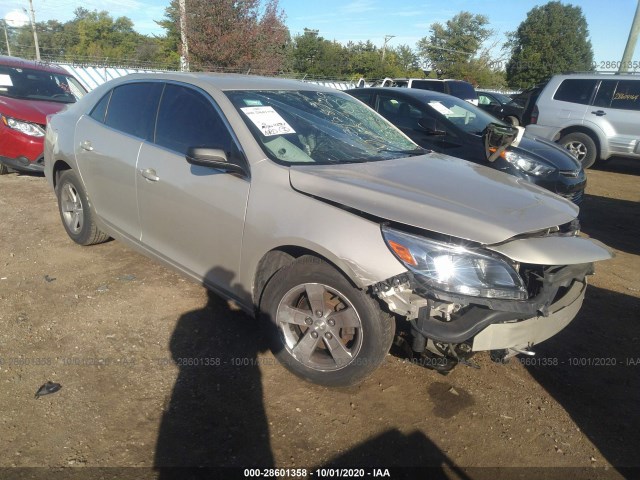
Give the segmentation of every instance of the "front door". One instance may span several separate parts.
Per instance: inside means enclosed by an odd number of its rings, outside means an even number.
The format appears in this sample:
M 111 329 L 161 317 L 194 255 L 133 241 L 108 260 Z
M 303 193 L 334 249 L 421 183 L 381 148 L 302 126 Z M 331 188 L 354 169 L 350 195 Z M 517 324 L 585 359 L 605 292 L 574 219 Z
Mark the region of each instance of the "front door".
M 191 146 L 219 148 L 225 151 L 230 162 L 245 162 L 221 114 L 211 98 L 202 91 L 181 85 L 167 83 L 160 104 L 154 142 L 144 142 L 141 148 L 136 179 L 143 244 L 181 269 L 231 293 L 237 283 L 244 222 L 250 183 L 247 178 L 210 168 L 191 165 L 185 160 L 185 151 Z

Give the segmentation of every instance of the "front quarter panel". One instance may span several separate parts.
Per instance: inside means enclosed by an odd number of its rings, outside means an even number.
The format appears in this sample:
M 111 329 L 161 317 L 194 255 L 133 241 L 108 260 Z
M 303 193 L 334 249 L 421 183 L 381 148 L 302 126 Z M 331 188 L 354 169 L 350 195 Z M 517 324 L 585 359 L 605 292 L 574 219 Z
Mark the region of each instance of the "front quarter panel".
M 254 165 L 252 172 L 252 187 L 247 213 L 242 255 L 241 280 L 248 290 L 252 291 L 257 267 L 260 261 L 269 251 L 286 246 L 298 247 L 314 252 L 330 261 L 346 274 L 355 285 L 362 288 L 407 271 L 392 254 L 383 240 L 379 223 L 369 220 L 340 208 L 293 190 L 289 182 L 289 169 L 267 160 Z

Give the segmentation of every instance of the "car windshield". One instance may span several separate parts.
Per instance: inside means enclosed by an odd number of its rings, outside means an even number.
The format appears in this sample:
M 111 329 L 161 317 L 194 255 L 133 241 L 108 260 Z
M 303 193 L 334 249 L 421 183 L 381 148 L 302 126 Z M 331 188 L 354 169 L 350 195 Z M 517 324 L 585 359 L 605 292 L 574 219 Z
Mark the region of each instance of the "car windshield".
M 505 95 L 495 92 L 490 92 L 490 94 L 494 97 L 502 104 L 507 104 L 511 102 L 512 100 L 511 98 Z
M 0 65 L 0 95 L 17 99 L 40 100 L 64 103 L 74 103 L 86 93 L 84 89 L 75 78 L 67 75 L 32 69 L 4 66 Z
M 340 92 L 310 91 L 230 91 L 225 93 L 238 110 L 254 136 L 269 157 L 278 162 L 289 165 L 304 164 L 355 163 L 391 159 L 422 152 L 417 145 L 387 121 L 355 99 Z
M 474 134 L 481 134 L 489 123 L 505 124 L 495 117 L 468 102 L 452 96 L 443 96 L 426 102 L 427 107 L 434 111 L 440 116 L 444 118 L 466 132 Z

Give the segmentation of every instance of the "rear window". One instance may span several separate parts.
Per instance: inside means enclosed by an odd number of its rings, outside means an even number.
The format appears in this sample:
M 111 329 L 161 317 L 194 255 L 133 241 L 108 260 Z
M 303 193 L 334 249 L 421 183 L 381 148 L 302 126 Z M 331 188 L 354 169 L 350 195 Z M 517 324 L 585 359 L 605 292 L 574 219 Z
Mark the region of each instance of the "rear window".
M 162 83 L 133 83 L 117 87 L 113 90 L 107 111 L 105 123 L 108 126 L 128 134 L 144 139 L 150 139 L 155 121 L 158 104 L 163 87 Z
M 615 108 L 629 110 L 640 110 L 640 81 L 628 80 L 619 81 L 611 102 L 611 108 Z
M 596 80 L 584 79 L 566 79 L 561 84 L 557 90 L 553 98 L 557 100 L 587 105 L 590 103 L 594 89 L 596 84 Z
M 427 90 L 440 92 L 445 94 L 445 87 L 444 82 L 440 81 L 417 80 L 413 80 L 410 87 L 414 88 Z
M 449 94 L 466 100 L 469 99 L 477 99 L 477 95 L 475 90 L 472 85 L 466 82 L 458 81 L 450 81 L 446 82 L 449 89 Z

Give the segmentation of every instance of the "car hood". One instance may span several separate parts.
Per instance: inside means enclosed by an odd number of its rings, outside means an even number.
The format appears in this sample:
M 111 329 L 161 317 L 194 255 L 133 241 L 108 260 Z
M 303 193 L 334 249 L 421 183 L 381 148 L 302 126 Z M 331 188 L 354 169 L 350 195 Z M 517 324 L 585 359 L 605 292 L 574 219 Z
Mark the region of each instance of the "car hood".
M 69 104 L 64 103 L 38 100 L 19 99 L 2 96 L 0 96 L 0 107 L 2 113 L 17 119 L 45 125 L 47 115 L 58 113 Z
M 515 151 L 519 150 L 534 155 L 539 159 L 563 172 L 579 172 L 581 165 L 578 160 L 566 151 L 557 145 L 543 139 L 525 133 L 517 147 L 512 149 Z
M 502 242 L 516 235 L 532 232 L 569 222 L 576 217 L 578 210 L 572 203 L 528 182 L 492 169 L 441 154 L 432 153 L 427 155 L 376 162 L 338 165 L 310 165 L 290 167 L 290 183 L 295 190 L 351 208 L 384 219 L 484 244 L 492 244 Z

